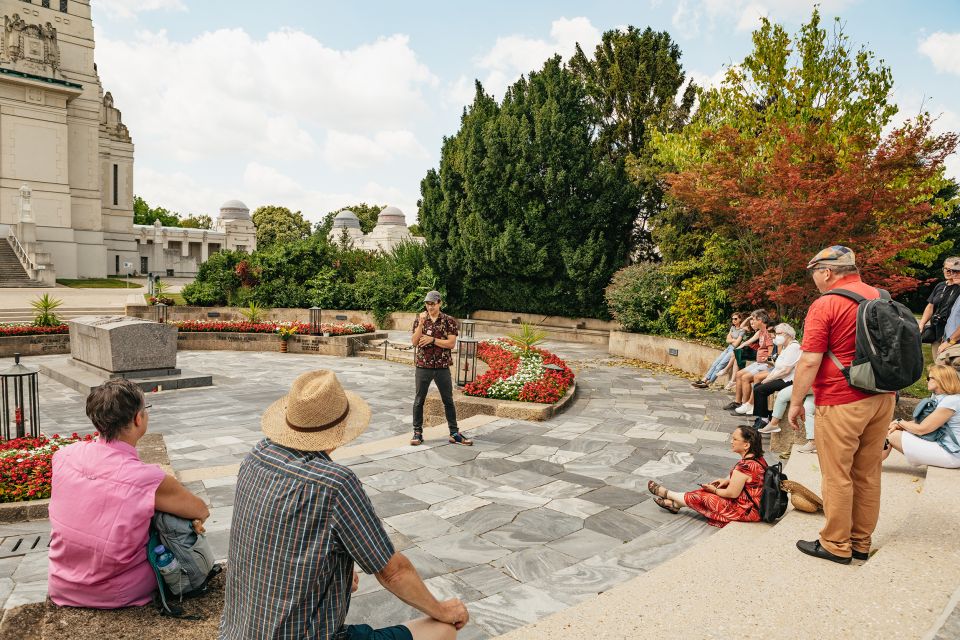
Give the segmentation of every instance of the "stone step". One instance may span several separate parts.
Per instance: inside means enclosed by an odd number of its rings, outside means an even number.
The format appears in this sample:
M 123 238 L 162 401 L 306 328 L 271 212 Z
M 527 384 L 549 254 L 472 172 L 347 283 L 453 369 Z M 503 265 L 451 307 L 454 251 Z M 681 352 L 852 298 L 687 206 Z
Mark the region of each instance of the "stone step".
M 815 539 L 824 519 L 822 514 L 807 514 L 791 510 L 774 526 L 756 523 L 733 523 L 664 564 L 589 601 L 501 637 L 513 640 L 556 637 L 594 637 L 596 629 L 604 629 L 603 638 L 768 638 L 772 629 L 780 640 L 832 637 L 849 638 L 921 638 L 939 623 L 960 581 L 960 543 L 953 534 L 960 526 L 960 479 L 956 472 L 910 467 L 896 451 L 883 465 L 881 517 L 873 539 L 875 552 L 869 561 L 844 566 L 807 557 L 795 549 L 797 539 Z M 787 470 L 789 477 L 820 493 L 818 458 L 793 451 Z

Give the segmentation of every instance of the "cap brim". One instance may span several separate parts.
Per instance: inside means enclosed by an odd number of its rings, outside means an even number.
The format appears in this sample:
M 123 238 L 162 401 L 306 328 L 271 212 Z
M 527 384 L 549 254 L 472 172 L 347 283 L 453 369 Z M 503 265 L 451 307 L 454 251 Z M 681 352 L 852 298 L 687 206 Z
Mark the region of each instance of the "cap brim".
M 306 432 L 296 431 L 288 426 L 286 420 L 286 412 L 289 395 L 285 395 L 270 405 L 265 411 L 261 419 L 261 431 L 272 441 L 280 445 L 303 451 L 324 451 L 340 447 L 352 441 L 365 431 L 371 418 L 371 411 L 369 405 L 358 394 L 344 390 L 349 406 L 349 413 L 340 423 L 318 432 Z

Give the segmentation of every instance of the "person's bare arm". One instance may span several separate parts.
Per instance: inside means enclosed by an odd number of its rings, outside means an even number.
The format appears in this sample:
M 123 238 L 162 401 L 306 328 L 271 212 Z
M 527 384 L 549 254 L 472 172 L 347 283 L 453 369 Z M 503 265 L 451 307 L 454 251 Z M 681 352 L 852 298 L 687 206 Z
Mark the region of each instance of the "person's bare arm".
M 205 521 L 209 515 L 209 509 L 202 499 L 192 493 L 171 475 L 167 475 L 158 487 L 155 494 L 155 510 L 172 514 L 187 519 Z
M 810 389 L 823 360 L 824 354 L 804 351 L 798 363 L 792 386 L 789 414 L 789 423 L 796 428 L 800 427 L 799 423 L 805 419 L 805 412 L 803 406 L 804 399 Z
M 923 329 L 932 316 L 934 308 L 934 306 L 932 303 L 928 303 L 925 308 L 921 318 L 918 321 L 920 329 Z
M 421 339 L 423 336 L 423 328 L 424 322 L 426 318 L 426 312 L 421 312 L 418 317 L 418 321 L 414 329 L 411 342 L 414 347 L 420 346 Z
M 728 482 L 723 486 L 719 486 L 711 484 L 707 485 L 702 485 L 704 489 L 719 496 L 727 498 L 737 498 L 743 490 L 748 478 L 748 476 L 739 471 L 734 470 L 731 475 Z
M 382 586 L 407 604 L 436 620 L 450 624 L 459 630 L 468 622 L 469 615 L 464 604 L 458 599 L 438 601 L 429 590 L 409 560 L 401 552 L 395 552 L 385 567 L 375 575 Z
M 932 412 L 919 424 L 914 421 L 895 420 L 894 423 L 899 428 L 909 433 L 920 436 L 931 433 L 947 423 L 955 412 L 951 409 L 945 407 L 936 409 Z

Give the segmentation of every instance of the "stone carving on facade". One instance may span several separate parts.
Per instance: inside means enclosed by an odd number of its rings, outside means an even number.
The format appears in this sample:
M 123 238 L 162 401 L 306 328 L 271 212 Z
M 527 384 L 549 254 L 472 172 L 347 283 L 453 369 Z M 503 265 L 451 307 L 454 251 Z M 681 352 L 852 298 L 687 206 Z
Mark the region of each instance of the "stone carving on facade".
M 102 100 L 101 119 L 101 129 L 112 138 L 124 142 L 131 142 L 129 131 L 125 124 L 122 121 L 122 112 L 114 106 L 114 99 L 111 92 L 107 91 L 104 95 Z
M 55 77 L 59 77 L 61 60 L 56 28 L 49 21 L 42 25 L 26 23 L 17 13 L 12 16 L 4 16 L 3 42 L 0 51 L 0 63 L 12 64 L 17 70 Z

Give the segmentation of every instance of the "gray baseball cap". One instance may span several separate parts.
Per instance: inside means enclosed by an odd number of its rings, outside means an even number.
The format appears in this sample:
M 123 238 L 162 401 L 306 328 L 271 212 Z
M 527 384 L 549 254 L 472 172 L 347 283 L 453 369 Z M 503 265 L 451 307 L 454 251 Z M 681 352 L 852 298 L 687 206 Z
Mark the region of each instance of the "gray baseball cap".
M 438 302 L 441 300 L 441 296 L 439 292 L 435 290 L 432 290 L 427 293 L 424 300 L 426 302 Z

